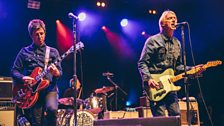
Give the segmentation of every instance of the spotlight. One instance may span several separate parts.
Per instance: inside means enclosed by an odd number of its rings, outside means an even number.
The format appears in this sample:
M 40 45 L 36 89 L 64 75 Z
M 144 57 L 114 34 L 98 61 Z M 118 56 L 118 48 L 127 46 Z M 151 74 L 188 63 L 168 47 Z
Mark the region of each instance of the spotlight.
M 86 14 L 83 12 L 81 12 L 78 16 L 78 17 L 80 21 L 84 21 L 86 18 Z
M 95 4 L 99 7 L 101 4 L 102 3 L 98 2 Z
M 56 20 L 56 23 L 60 23 L 60 20 Z
M 102 26 L 101 29 L 105 31 L 106 30 L 106 26 Z
M 101 4 L 101 7 L 105 7 L 106 5 L 103 1 Z
M 128 25 L 128 20 L 126 19 L 122 19 L 120 23 L 121 26 L 124 27 Z
M 97 1 L 96 5 L 99 7 L 105 7 L 106 5 L 106 3 L 104 2 Z
M 157 11 L 153 9 L 150 9 L 149 11 L 148 9 L 148 13 L 153 15 L 157 14 Z
M 142 35 L 144 36 L 146 34 L 145 31 L 142 31 L 141 34 Z

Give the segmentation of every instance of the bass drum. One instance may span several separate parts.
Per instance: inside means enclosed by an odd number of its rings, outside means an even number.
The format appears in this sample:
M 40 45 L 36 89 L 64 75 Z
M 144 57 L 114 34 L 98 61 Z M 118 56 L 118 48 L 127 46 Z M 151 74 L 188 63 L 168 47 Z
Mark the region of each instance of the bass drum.
M 86 111 L 78 111 L 77 114 L 77 126 L 93 126 L 94 120 L 97 118 L 95 117 L 94 116 L 91 112 Z M 73 113 L 70 119 L 70 126 L 74 126 L 74 115 Z

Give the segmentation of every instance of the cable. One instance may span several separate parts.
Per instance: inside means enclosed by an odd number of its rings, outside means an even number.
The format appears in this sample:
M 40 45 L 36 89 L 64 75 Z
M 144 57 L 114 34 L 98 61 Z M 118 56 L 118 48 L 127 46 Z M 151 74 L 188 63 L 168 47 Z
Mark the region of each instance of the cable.
M 208 110 L 206 102 L 205 102 L 203 93 L 201 89 L 201 84 L 198 78 L 196 78 L 199 90 L 200 95 L 201 93 L 201 98 L 204 106 L 207 114 L 210 122 L 211 124 L 211 126 L 214 126 L 213 123 L 211 116 Z M 191 36 L 190 27 L 188 22 L 187 21 L 188 32 L 189 42 L 191 54 L 194 67 L 196 65 L 194 56 L 192 47 Z

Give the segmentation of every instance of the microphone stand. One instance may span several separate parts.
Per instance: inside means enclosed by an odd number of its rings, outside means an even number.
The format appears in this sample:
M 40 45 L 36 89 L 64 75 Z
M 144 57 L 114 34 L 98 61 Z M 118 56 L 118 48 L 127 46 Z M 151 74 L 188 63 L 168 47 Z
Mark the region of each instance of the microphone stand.
M 77 83 L 76 64 L 76 52 L 77 54 L 76 45 L 78 37 L 77 30 L 77 20 L 79 19 L 75 18 L 72 18 L 73 32 L 73 38 L 74 52 L 73 59 L 74 57 L 73 72 L 74 70 L 73 78 L 74 82 L 72 86 L 73 92 L 74 104 L 73 102 L 74 106 L 73 104 L 74 118 L 74 126 L 77 126 L 77 104 L 76 99 L 77 93 L 76 89 Z
M 184 77 L 184 86 L 186 98 L 187 115 L 187 118 L 188 126 L 191 126 L 191 121 L 189 107 L 189 90 L 188 77 L 186 67 L 186 49 L 185 44 L 184 29 L 184 25 L 181 25 L 181 29 L 182 43 L 183 50 L 182 51 L 183 55 L 184 69 L 184 74 L 185 72 Z
M 108 75 L 107 78 L 115 87 L 115 111 L 117 111 L 117 92 L 119 88 L 120 90 L 123 94 L 127 95 L 127 93 L 122 89 L 114 82 L 113 81 L 111 78 L 112 77 Z

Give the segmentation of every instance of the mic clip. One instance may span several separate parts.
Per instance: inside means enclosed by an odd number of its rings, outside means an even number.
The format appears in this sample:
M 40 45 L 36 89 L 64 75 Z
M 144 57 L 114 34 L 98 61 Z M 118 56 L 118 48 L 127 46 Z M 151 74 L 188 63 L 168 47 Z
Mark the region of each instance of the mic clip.
M 176 23 L 175 26 L 177 27 L 188 24 L 188 22 L 179 22 L 181 23 Z
M 105 72 L 107 73 L 103 73 L 102 76 L 112 77 L 114 74 L 109 72 Z
M 78 16 L 74 15 L 71 11 L 69 14 L 68 12 L 68 17 L 71 18 L 78 20 L 79 19 Z

